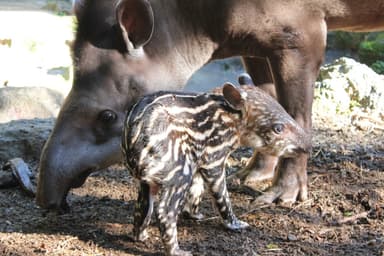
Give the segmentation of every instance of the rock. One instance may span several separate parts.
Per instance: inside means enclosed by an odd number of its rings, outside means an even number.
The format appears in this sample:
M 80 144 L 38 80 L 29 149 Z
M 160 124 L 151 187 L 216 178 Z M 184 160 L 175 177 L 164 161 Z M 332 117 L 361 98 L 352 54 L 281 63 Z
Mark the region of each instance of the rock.
M 337 113 L 341 114 L 346 113 L 351 113 L 357 108 L 370 113 L 374 112 L 379 113 L 384 111 L 384 76 L 380 75 L 376 73 L 366 65 L 357 62 L 352 59 L 343 57 L 336 60 L 332 63 L 324 66 L 321 68 L 319 78 L 316 84 L 315 95 L 315 108 L 332 113 Z
M 15 187 L 16 186 L 19 184 L 17 180 L 16 180 L 11 172 L 7 171 L 0 170 L 0 189 L 7 188 Z
M 63 95 L 51 89 L 40 87 L 8 87 L 6 88 L 0 88 L 0 123 L 5 123 L 12 120 L 40 118 L 47 118 L 56 117 L 63 101 Z
M 42 148 L 52 129 L 54 124 L 54 118 L 44 119 L 21 120 L 13 121 L 6 123 L 0 124 L 0 163 L 4 163 L 13 158 L 19 157 L 28 162 L 31 161 L 35 162 L 39 159 Z
M 34 197 L 36 192 L 36 188 L 33 184 L 32 185 L 31 178 L 35 176 L 33 174 L 30 170 L 27 164 L 20 158 L 13 158 L 8 161 L 7 165 L 9 169 L 11 169 L 13 175 L 16 179 L 23 190 L 28 196 Z

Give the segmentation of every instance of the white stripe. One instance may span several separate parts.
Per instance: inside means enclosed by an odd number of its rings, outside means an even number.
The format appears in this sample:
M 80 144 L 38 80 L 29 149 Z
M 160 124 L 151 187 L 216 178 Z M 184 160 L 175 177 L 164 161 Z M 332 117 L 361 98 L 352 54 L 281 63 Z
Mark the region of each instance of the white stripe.
M 219 124 L 214 125 L 210 130 L 207 130 L 202 133 L 193 131 L 189 128 L 178 125 L 171 123 L 167 128 L 167 130 L 163 133 L 155 135 L 150 136 L 150 140 L 147 146 L 142 150 L 139 162 L 140 164 L 147 155 L 149 150 L 157 143 L 168 138 L 169 134 L 174 131 L 180 132 L 181 133 L 188 134 L 192 139 L 197 140 L 203 141 L 210 137 L 215 130 Z
M 141 119 L 144 114 L 149 107 L 155 104 L 159 101 L 163 99 L 171 97 L 186 98 L 196 98 L 197 96 L 201 96 L 201 94 L 195 95 L 180 95 L 173 93 L 169 93 L 171 94 L 165 94 L 161 96 L 156 97 L 152 102 L 146 105 L 143 109 L 140 114 L 135 117 L 135 121 L 137 119 Z M 136 106 L 138 103 L 134 105 Z
M 225 158 L 228 156 L 225 156 L 217 160 L 206 165 L 202 165 L 202 168 L 207 169 L 208 169 L 208 170 L 218 166 L 221 166 L 225 160 Z
M 219 191 L 219 186 L 223 181 L 224 183 L 225 176 L 225 172 L 223 171 L 221 176 L 220 176 L 218 180 L 216 180 L 212 188 L 212 191 L 216 193 L 220 192 Z
M 136 133 L 135 134 L 131 140 L 131 144 L 134 144 L 137 140 L 139 136 L 141 133 L 142 128 L 143 124 L 144 123 L 140 122 L 137 127 L 136 129 Z M 129 128 L 130 127 L 126 128 L 129 129 Z
M 208 108 L 216 103 L 216 102 L 212 100 L 207 102 L 203 105 L 197 106 L 192 108 L 190 107 L 182 107 L 176 106 L 168 107 L 166 108 L 167 112 L 168 112 L 173 115 L 177 115 L 181 113 L 185 113 L 194 114 L 202 112 L 208 109 Z
M 149 169 L 147 173 L 151 176 L 156 174 L 160 170 L 165 168 L 165 163 L 169 162 L 172 156 L 172 141 L 169 141 L 167 151 L 165 155 L 162 155 L 164 156 L 160 159 L 161 160 L 156 162 L 156 167 L 152 168 Z
M 164 182 L 166 182 L 172 179 L 177 171 L 181 170 L 183 168 L 181 167 L 183 166 L 180 165 L 176 166 L 173 170 L 169 171 L 169 172 L 165 178 L 164 177 Z
M 178 139 L 177 137 L 174 141 L 173 150 L 174 150 L 173 152 L 174 158 L 173 158 L 175 162 L 177 162 L 179 157 L 180 140 L 179 137 Z
M 225 142 L 219 145 L 215 146 L 207 146 L 205 149 L 205 153 L 210 154 L 212 154 L 218 151 L 223 150 L 223 148 L 229 146 L 233 146 L 237 143 L 238 139 L 238 137 L 237 136 L 233 136 L 229 141 L 225 141 Z

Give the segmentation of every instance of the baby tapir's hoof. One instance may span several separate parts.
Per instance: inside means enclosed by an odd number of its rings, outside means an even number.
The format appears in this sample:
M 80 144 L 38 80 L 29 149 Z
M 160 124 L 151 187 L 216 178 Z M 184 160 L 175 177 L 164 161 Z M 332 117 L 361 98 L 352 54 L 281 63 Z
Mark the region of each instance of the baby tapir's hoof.
M 200 221 L 198 220 L 203 220 L 205 216 L 203 216 L 205 215 L 199 212 L 191 212 L 186 209 L 184 209 L 183 214 L 184 217 L 187 218 L 194 220 Z
M 191 252 L 182 250 L 179 248 L 178 248 L 174 250 L 170 253 L 169 252 L 169 256 L 193 256 L 193 254 Z
M 143 230 L 143 231 L 136 235 L 135 236 L 135 240 L 139 242 L 144 242 L 147 238 L 148 240 L 149 236 L 147 230 Z
M 236 218 L 230 222 L 225 221 L 224 224 L 227 228 L 234 231 L 239 231 L 237 230 L 248 228 L 249 226 L 249 224 Z

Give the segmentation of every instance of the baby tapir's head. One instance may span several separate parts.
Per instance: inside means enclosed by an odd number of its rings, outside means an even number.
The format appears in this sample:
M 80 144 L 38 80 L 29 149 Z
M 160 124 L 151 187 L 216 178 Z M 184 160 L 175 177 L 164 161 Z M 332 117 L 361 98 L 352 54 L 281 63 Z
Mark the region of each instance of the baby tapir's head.
M 234 108 L 242 112 L 242 119 L 239 125 L 240 141 L 242 145 L 253 147 L 255 150 L 265 154 L 277 156 L 284 156 L 289 157 L 301 152 L 306 154 L 310 150 L 311 144 L 310 137 L 284 109 L 276 100 L 260 89 L 252 85 L 243 85 L 236 87 L 228 83 L 222 87 L 222 93 L 227 102 Z M 217 88 L 213 92 L 218 93 Z

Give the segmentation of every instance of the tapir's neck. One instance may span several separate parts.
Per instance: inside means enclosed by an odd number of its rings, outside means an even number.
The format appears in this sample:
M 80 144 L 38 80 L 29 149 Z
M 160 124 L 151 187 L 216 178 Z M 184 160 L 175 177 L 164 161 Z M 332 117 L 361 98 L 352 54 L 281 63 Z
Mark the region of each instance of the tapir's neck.
M 180 1 L 158 0 L 152 0 L 151 3 L 154 13 L 155 21 L 154 33 L 150 41 L 144 48 L 148 57 L 153 64 L 153 68 L 158 70 L 163 76 L 165 82 L 167 77 L 172 77 L 172 82 L 168 82 L 166 89 L 174 89 L 184 86 L 187 81 L 193 73 L 213 58 L 212 56 L 218 48 L 218 44 L 212 37 L 211 31 L 206 31 L 213 26 L 204 24 L 209 21 L 205 15 L 209 4 L 206 2 L 209 2 L 211 6 L 213 1 Z M 217 31 L 221 30 L 222 24 L 221 27 L 216 26 Z M 220 7 L 220 4 L 215 5 Z

